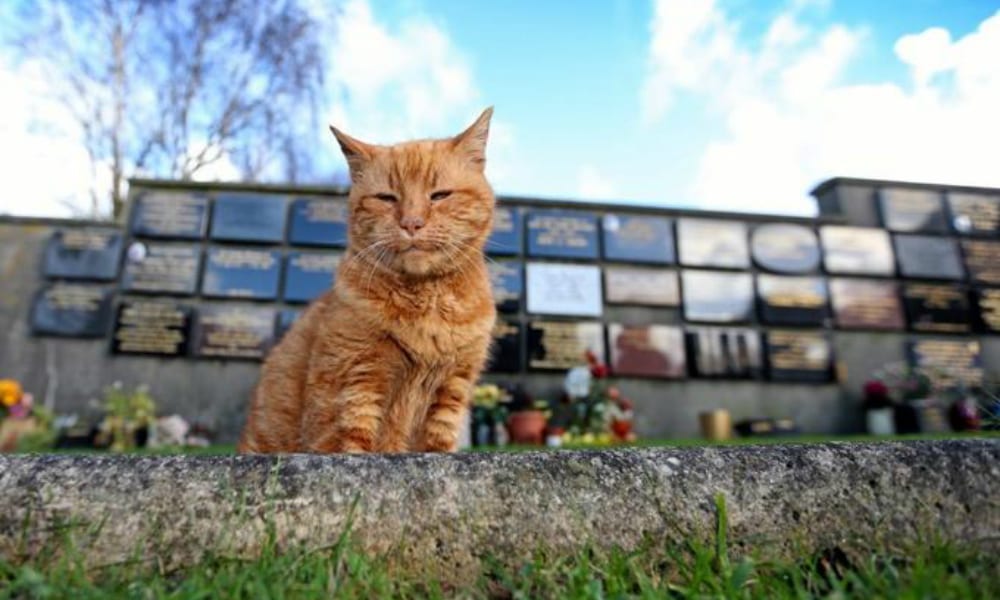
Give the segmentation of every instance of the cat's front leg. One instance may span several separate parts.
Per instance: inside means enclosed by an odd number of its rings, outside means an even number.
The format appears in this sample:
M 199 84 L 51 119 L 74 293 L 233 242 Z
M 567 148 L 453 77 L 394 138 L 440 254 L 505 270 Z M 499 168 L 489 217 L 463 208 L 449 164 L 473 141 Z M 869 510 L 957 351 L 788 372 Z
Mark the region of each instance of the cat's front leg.
M 384 418 L 384 403 L 389 379 L 379 363 L 374 361 L 360 361 L 343 376 L 343 384 L 339 386 L 328 384 L 323 376 L 310 382 L 307 392 L 307 407 L 303 414 L 302 429 L 304 445 L 308 452 L 323 453 L 347 453 L 374 452 Z
M 462 421 L 467 416 L 468 404 L 472 394 L 473 380 L 469 375 L 457 375 L 449 378 L 437 391 L 428 412 L 425 422 L 420 448 L 423 452 L 451 452 L 457 450 L 457 439 Z

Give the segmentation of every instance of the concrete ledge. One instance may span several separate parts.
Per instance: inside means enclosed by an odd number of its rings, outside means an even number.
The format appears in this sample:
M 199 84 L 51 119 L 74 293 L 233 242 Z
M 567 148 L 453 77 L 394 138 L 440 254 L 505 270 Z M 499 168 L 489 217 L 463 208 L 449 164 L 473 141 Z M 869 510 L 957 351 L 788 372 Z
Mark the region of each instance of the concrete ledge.
M 727 498 L 731 543 L 737 551 L 755 550 L 767 555 L 921 540 L 927 535 L 963 544 L 1000 540 L 1000 439 L 872 444 L 779 445 L 577 452 L 485 453 L 446 455 L 233 457 L 0 456 L 0 554 L 14 560 L 52 552 L 68 533 L 89 561 L 98 565 L 154 556 L 167 568 L 191 564 L 207 552 L 252 557 L 272 531 L 279 544 L 333 545 L 349 524 L 356 542 L 366 550 L 398 557 L 400 564 L 458 581 L 474 575 L 487 555 L 509 563 L 525 558 L 538 548 L 572 552 L 588 541 L 598 546 L 634 547 L 645 539 L 711 539 L 715 522 L 714 496 L 720 492 Z

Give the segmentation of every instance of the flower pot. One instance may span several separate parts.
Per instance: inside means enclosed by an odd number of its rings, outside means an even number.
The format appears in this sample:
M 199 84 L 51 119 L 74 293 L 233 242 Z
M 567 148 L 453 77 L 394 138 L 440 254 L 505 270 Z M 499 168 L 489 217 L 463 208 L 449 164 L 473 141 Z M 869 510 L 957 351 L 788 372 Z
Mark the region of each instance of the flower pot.
M 0 419 L 0 452 L 11 452 L 17 449 L 18 442 L 21 437 L 32 434 L 38 430 L 38 424 L 34 416 L 29 418 L 19 419 L 10 418 L 4 419 Z
M 877 409 L 872 409 L 865 411 L 866 423 L 866 428 L 868 433 L 874 435 L 893 435 L 896 433 L 895 416 L 895 410 L 891 407 Z
M 622 420 L 616 419 L 611 422 L 611 429 L 615 436 L 620 440 L 626 440 L 630 435 L 632 428 L 632 422 L 628 420 Z
M 508 428 L 511 442 L 519 444 L 531 444 L 540 445 L 545 441 L 543 437 L 547 422 L 547 420 L 544 412 L 536 410 L 527 410 L 512 413 L 508 420 Z
M 732 423 L 731 416 L 728 410 L 720 409 L 718 410 L 706 411 L 699 414 L 699 419 L 701 431 L 704 438 L 711 441 L 729 440 L 732 436 Z

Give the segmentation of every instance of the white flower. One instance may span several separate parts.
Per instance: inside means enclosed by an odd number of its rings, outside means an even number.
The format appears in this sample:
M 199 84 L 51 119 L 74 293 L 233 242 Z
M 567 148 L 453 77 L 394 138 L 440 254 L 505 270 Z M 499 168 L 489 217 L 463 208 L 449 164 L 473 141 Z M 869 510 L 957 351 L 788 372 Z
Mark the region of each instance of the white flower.
M 588 367 L 580 366 L 569 369 L 564 382 L 564 390 L 570 398 L 582 398 L 587 396 L 590 390 L 592 377 Z

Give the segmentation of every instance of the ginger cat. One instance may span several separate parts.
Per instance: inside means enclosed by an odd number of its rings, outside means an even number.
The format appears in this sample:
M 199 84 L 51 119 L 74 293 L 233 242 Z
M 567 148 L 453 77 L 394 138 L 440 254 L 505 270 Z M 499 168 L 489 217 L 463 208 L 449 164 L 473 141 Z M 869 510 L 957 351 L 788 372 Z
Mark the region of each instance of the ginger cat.
M 351 179 L 348 247 L 341 262 L 334 288 L 313 302 L 266 359 L 238 448 L 239 452 L 364 452 L 453 451 L 474 385 L 487 359 L 496 312 L 482 250 L 492 227 L 495 198 L 484 174 L 486 142 L 493 108 L 489 108 L 464 132 L 450 139 L 413 141 L 392 146 L 368 145 L 331 127 L 349 164 Z

